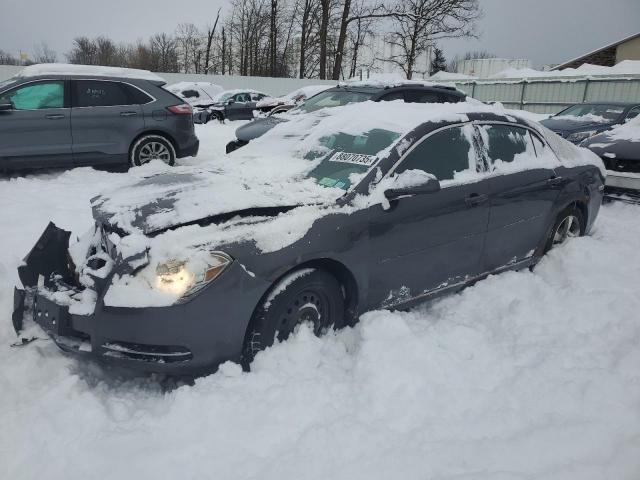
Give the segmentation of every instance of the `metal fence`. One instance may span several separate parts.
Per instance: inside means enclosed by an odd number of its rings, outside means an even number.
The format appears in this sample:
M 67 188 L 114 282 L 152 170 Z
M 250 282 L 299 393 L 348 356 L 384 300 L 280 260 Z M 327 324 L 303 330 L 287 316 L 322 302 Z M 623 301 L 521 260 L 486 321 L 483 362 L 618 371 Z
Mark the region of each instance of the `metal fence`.
M 616 75 L 578 78 L 549 77 L 522 79 L 479 80 L 464 82 L 454 82 L 455 86 L 469 95 L 481 101 L 500 102 L 510 108 L 527 110 L 536 113 L 556 113 L 568 105 L 589 101 L 619 101 L 640 102 L 640 75 Z M 333 84 L 337 82 L 328 80 L 260 77 L 171 73 L 157 73 L 171 84 L 180 81 L 207 81 L 221 85 L 224 89 L 252 88 L 274 96 L 282 95 L 306 85 L 323 84 Z M 0 65 L 0 81 L 17 74 L 22 67 Z
M 521 109 L 537 113 L 556 113 L 570 104 L 593 101 L 613 101 L 640 102 L 640 75 L 626 75 L 613 77 L 555 78 L 548 77 L 532 79 L 479 80 L 467 82 L 455 82 L 456 87 L 473 97 L 481 101 L 502 102 L 507 108 Z

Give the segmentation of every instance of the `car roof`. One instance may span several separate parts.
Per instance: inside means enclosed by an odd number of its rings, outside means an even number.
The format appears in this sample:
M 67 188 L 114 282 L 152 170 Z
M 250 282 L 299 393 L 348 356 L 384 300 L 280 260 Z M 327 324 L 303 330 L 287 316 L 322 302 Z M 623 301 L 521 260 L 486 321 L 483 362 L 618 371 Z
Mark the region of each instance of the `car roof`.
M 461 91 L 452 86 L 442 85 L 436 84 L 430 85 L 415 83 L 397 83 L 399 84 L 385 85 L 367 85 L 365 84 L 359 85 L 339 84 L 327 90 L 328 91 L 357 91 L 377 93 L 387 91 L 412 89 L 445 91 L 448 93 L 457 93 L 461 95 L 466 95 Z
M 94 77 L 103 79 L 106 78 L 145 80 L 166 83 L 163 78 L 147 70 L 116 67 L 87 65 L 52 63 L 50 64 L 36 64 L 25 67 L 15 76 L 18 78 L 34 78 L 46 76 L 81 77 Z

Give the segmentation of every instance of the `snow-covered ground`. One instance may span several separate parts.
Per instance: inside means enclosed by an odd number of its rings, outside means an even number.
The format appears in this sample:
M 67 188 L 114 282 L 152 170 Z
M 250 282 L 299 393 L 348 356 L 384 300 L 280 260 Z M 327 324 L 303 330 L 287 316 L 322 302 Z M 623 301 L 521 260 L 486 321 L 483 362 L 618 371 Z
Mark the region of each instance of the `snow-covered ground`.
M 640 207 L 622 204 L 604 205 L 593 234 L 552 251 L 536 269 L 493 276 L 457 294 L 404 313 L 380 311 L 366 313 L 356 327 L 318 339 L 304 326 L 287 342 L 258 355 L 251 373 L 243 373 L 237 365 L 225 364 L 217 374 L 197 380 L 195 384 L 165 391 L 155 381 L 117 377 L 63 355 L 48 339 L 20 348 L 8 347 L 16 339 L 10 324 L 15 269 L 50 220 L 79 234 L 92 223 L 88 201 L 100 188 L 122 184 L 160 167 L 153 165 L 122 173 L 108 173 L 87 168 L 0 179 L 2 249 L 0 255 L 0 479 L 165 479 L 174 478 L 265 479 L 526 479 L 635 480 L 640 477 L 640 250 Z M 216 162 L 239 123 L 199 125 L 198 133 L 202 141 L 200 157 L 182 163 Z

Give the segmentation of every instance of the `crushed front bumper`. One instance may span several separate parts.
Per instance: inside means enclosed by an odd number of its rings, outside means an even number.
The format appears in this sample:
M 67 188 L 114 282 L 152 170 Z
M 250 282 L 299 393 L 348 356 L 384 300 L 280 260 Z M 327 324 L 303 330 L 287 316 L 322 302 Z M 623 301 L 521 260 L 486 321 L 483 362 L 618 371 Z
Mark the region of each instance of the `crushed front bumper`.
M 13 324 L 18 334 L 31 320 L 43 329 L 63 351 L 134 370 L 175 375 L 202 375 L 213 371 L 226 360 L 240 361 L 245 332 L 255 306 L 268 287 L 267 283 L 249 275 L 238 262 L 234 262 L 214 282 L 188 301 L 170 306 L 137 308 L 106 306 L 103 300 L 111 278 L 107 278 L 99 288 L 96 304 L 93 313 L 86 315 L 70 313 L 68 306 L 59 304 L 52 299 L 56 287 L 46 279 L 54 276 L 68 278 L 72 276 L 69 261 L 61 262 L 53 254 L 61 254 L 65 259 L 70 234 L 51 223 L 21 267 L 20 276 L 25 288 L 14 290 Z

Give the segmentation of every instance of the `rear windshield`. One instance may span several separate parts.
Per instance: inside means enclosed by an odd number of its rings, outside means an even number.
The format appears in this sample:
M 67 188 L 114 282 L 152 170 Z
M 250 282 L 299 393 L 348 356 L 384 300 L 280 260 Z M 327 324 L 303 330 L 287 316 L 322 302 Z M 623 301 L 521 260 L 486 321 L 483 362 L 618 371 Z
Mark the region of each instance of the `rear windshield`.
M 614 105 L 593 105 L 585 104 L 583 105 L 575 105 L 568 108 L 556 115 L 557 118 L 564 117 L 587 117 L 590 121 L 601 122 L 617 120 L 624 111 L 624 106 Z
M 301 112 L 312 112 L 324 108 L 328 108 L 346 105 L 350 103 L 355 103 L 367 101 L 373 97 L 374 93 L 359 92 L 343 90 L 327 91 L 318 94 L 309 99 L 299 107 L 297 110 Z

